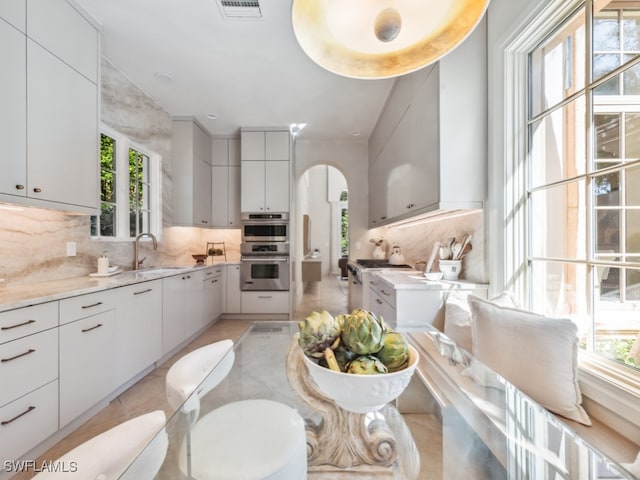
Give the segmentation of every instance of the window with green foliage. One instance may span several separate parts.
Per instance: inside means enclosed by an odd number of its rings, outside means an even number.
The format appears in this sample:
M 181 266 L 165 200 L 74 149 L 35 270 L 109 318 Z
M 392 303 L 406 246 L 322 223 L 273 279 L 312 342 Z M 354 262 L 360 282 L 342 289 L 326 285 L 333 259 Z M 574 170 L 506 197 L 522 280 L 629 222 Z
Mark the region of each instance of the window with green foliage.
M 349 251 L 349 223 L 348 200 L 348 193 L 346 190 L 341 193 L 340 197 L 341 215 L 341 255 L 348 255 Z
M 106 133 L 102 132 L 101 137 L 100 160 L 100 215 L 91 217 L 91 236 L 103 238 L 132 238 L 143 232 L 159 233 L 160 218 L 159 211 L 160 205 L 158 183 L 155 179 L 159 178 L 159 157 L 132 143 L 124 136 L 112 132 Z

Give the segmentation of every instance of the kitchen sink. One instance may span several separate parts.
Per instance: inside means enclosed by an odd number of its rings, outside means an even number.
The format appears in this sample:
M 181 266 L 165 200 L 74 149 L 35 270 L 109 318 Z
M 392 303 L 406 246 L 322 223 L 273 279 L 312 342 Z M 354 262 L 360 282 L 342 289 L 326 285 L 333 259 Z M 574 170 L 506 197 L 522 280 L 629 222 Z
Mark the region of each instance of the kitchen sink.
M 127 275 L 139 279 L 143 278 L 160 276 L 169 274 L 173 274 L 192 269 L 194 267 L 188 266 L 170 266 L 166 267 L 151 267 L 143 269 L 137 270 L 130 270 L 125 272 L 121 275 Z

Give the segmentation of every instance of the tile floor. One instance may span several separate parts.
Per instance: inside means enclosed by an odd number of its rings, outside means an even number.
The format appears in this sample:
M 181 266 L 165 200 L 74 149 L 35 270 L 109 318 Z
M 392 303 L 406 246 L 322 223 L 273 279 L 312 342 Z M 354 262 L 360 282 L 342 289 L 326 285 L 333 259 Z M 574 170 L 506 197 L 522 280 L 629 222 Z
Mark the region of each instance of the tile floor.
M 165 376 L 171 365 L 184 354 L 197 348 L 225 338 L 238 339 L 252 322 L 253 320 L 221 319 L 178 352 L 115 399 L 106 407 L 66 437 L 52 447 L 37 459 L 37 465 L 44 461 L 53 461 L 73 448 L 96 435 L 126 420 L 156 409 L 163 409 L 169 418 L 173 411 L 166 400 L 165 387 Z M 308 284 L 305 290 L 303 300 L 292 316 L 292 320 L 302 320 L 313 310 L 321 311 L 325 309 L 334 315 L 347 312 L 347 281 L 335 276 L 325 276 L 322 281 Z M 434 445 L 434 440 L 440 437 L 440 425 L 434 418 L 424 422 L 424 415 L 413 416 L 409 415 L 404 417 L 414 434 L 419 452 L 425 449 L 430 450 L 431 461 L 425 462 L 423 457 L 420 478 L 441 478 L 441 462 L 437 458 L 441 447 Z M 12 477 L 12 480 L 25 480 L 33 477 L 33 473 L 25 472 Z M 429 445 L 421 445 L 421 439 L 428 439 Z

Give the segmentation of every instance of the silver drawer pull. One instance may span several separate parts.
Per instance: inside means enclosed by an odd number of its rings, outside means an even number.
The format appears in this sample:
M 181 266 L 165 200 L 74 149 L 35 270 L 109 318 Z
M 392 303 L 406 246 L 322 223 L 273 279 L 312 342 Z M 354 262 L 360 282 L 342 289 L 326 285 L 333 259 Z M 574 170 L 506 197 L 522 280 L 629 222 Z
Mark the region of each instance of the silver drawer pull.
M 103 326 L 103 324 L 98 324 L 94 326 L 86 329 L 82 329 L 81 332 L 84 333 L 88 332 Z
M 32 319 L 22 323 L 4 327 L 1 327 L 0 330 L 5 331 L 3 330 L 8 330 L 19 327 L 31 324 L 36 322 L 37 321 Z
M 29 350 L 25 352 L 14 356 L 9 358 L 4 358 L 0 360 L 2 363 L 11 361 L 24 356 L 32 353 L 36 351 L 35 349 L 29 349 Z
M 388 296 L 390 295 L 390 293 L 383 289 L 381 289 L 381 293 Z
M 376 299 L 376 301 L 378 304 L 382 304 L 382 301 L 380 299 Z
M 259 299 L 270 299 L 274 297 L 271 296 L 258 296 Z
M 103 302 L 96 302 L 96 303 L 88 305 L 84 305 L 80 308 L 84 309 L 91 308 L 99 306 L 103 304 Z
M 4 421 L 0 422 L 0 425 L 4 426 L 9 424 L 26 414 L 30 412 L 36 408 L 35 406 L 29 406 L 25 411 L 12 418 L 9 420 Z
M 153 290 L 150 288 L 148 289 L 132 293 L 134 294 L 132 295 L 139 295 L 150 292 Z
M 377 285 L 377 282 L 373 281 L 370 281 L 370 284 L 373 285 Z

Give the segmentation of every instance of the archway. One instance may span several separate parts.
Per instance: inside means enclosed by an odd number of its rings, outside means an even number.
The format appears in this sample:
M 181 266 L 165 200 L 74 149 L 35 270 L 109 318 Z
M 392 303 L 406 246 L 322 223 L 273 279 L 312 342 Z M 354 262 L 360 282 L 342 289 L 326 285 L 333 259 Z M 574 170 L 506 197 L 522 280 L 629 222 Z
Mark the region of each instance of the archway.
M 294 257 L 302 261 L 312 259 L 319 260 L 321 281 L 336 281 L 335 277 L 341 278 L 340 258 L 348 254 L 349 244 L 348 188 L 346 178 L 339 169 L 327 164 L 318 164 L 310 167 L 300 175 L 296 188 L 296 222 L 299 226 L 295 233 L 296 237 L 292 244 L 296 250 Z M 306 278 L 301 265 L 294 270 L 300 275 L 294 275 L 298 302 L 302 299 L 305 287 L 311 281 L 318 281 L 307 274 Z M 309 262 L 304 267 L 310 267 Z M 319 268 L 314 263 L 313 268 Z

